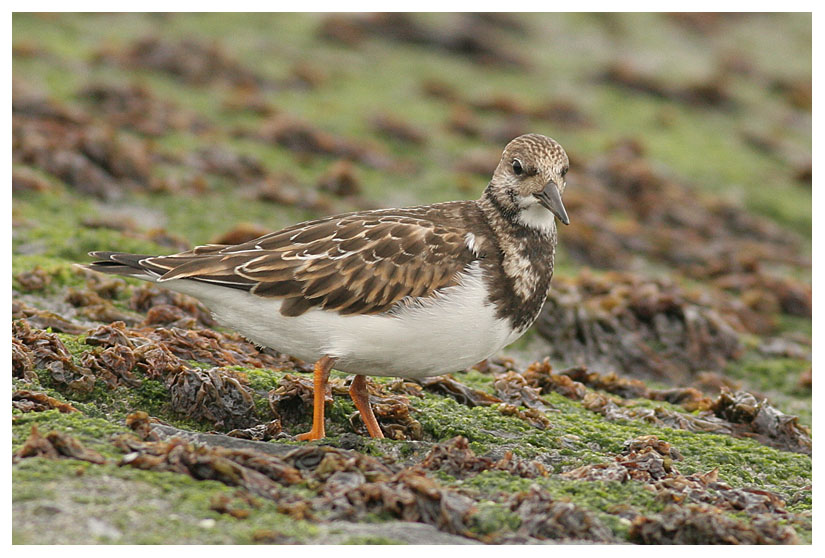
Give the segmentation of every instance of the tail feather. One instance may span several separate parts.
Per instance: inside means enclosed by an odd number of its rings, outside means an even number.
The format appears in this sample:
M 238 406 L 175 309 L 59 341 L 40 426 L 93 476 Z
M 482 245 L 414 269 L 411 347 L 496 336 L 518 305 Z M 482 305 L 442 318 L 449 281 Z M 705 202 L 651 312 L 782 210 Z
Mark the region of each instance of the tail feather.
M 156 256 L 106 251 L 95 251 L 88 254 L 99 259 L 83 267 L 94 271 L 131 277 L 154 282 L 163 282 L 178 279 L 187 279 L 200 282 L 210 283 L 235 289 L 250 290 L 257 282 L 240 277 L 227 270 L 205 268 L 200 271 L 207 271 L 206 275 L 186 274 L 180 277 L 174 276 L 177 266 L 184 266 L 191 261 L 187 258 Z M 174 274 L 171 278 L 160 279 L 170 273 Z
M 129 276 L 153 281 L 157 279 L 158 274 L 149 267 L 144 265 L 142 261 L 152 257 L 149 255 L 133 254 L 117 252 L 95 251 L 88 254 L 99 259 L 87 265 L 86 268 L 96 271 L 105 273 Z

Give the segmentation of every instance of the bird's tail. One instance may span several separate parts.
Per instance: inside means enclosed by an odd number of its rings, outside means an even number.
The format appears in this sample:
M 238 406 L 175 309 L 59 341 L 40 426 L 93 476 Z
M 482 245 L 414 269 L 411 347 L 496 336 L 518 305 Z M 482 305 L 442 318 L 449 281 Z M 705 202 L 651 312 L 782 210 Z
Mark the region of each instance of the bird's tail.
M 143 263 L 153 256 L 145 255 L 116 252 L 97 251 L 88 253 L 91 257 L 98 258 L 98 260 L 84 266 L 88 269 L 104 273 L 133 277 L 154 282 L 159 278 L 159 274 Z

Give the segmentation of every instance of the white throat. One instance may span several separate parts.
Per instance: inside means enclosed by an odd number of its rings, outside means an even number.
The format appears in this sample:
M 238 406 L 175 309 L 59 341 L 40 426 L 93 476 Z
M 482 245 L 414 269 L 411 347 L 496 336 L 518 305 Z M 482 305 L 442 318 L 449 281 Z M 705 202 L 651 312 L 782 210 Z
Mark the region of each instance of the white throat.
M 556 219 L 553 213 L 538 203 L 533 203 L 519 212 L 516 219 L 519 223 L 526 227 L 536 230 L 545 235 L 550 235 L 556 232 Z

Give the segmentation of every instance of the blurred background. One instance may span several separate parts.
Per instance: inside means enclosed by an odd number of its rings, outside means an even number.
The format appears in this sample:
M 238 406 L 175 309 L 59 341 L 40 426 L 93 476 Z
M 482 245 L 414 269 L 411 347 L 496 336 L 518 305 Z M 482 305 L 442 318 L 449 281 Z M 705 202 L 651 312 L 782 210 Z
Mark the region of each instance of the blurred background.
M 120 408 L 103 394 L 75 396 L 67 370 L 84 371 L 91 349 L 82 343 L 88 329 L 119 320 L 129 327 L 193 329 L 215 325 L 202 309 L 132 281 L 105 282 L 72 266 L 94 249 L 167 254 L 205 243 L 237 243 L 299 221 L 346 211 L 477 198 L 487 183 L 506 142 L 530 131 L 553 137 L 567 149 L 571 163 L 564 200 L 572 223 L 561 229 L 552 291 L 538 322 L 523 339 L 467 376 L 490 388 L 489 376 L 544 360 L 578 382 L 627 397 L 653 397 L 643 389 L 695 388 L 638 404 L 652 408 L 681 395 L 719 397 L 723 390 L 744 390 L 811 425 L 812 30 L 811 14 L 17 14 L 13 16 L 12 318 L 34 329 L 14 329 L 14 387 L 42 389 L 77 404 L 90 400 L 120 426 L 126 413 L 141 407 L 172 421 L 166 387 L 144 382 L 140 407 Z M 782 413 L 762 435 L 774 447 L 810 455 L 810 433 Z M 63 363 L 32 379 L 43 332 L 56 332 L 66 347 L 56 358 Z M 797 509 L 810 513 L 809 469 L 789 486 L 786 500 L 808 483 Z M 443 420 L 429 420 L 426 407 L 416 416 L 431 439 L 444 439 Z M 583 459 L 600 460 L 589 437 L 576 451 Z M 717 409 L 716 421 L 748 422 Z M 750 469 L 730 462 L 722 477 Z M 14 442 L 21 445 L 29 430 L 21 425 Z M 716 461 L 692 466 L 702 473 L 717 465 Z M 352 430 L 344 417 L 332 429 Z
M 688 379 L 699 370 L 718 368 L 742 353 L 740 333 L 792 337 L 774 345 L 804 355 L 810 330 L 811 179 L 811 20 L 808 14 L 393 14 L 156 14 L 17 14 L 13 19 L 14 271 L 84 260 L 88 250 L 116 248 L 136 252 L 170 252 L 209 242 L 238 242 L 304 219 L 338 212 L 479 197 L 505 144 L 520 133 L 537 132 L 556 138 L 568 151 L 572 165 L 565 198 L 572 224 L 561 231 L 555 294 L 538 329 L 555 344 L 537 349 L 565 363 L 602 363 L 636 375 Z M 675 328 L 708 332 L 666 352 L 665 317 L 681 313 Z M 633 358 L 610 354 L 611 336 L 642 328 Z M 700 329 L 686 324 L 683 305 L 714 309 Z M 648 306 L 617 317 L 615 305 Z

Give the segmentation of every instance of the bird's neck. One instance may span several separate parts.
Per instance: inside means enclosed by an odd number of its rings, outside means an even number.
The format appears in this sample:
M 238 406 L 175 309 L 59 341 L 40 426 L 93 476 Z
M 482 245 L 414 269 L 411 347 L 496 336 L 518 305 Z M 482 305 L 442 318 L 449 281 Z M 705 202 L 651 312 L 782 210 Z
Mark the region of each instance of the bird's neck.
M 488 186 L 480 199 L 476 202 L 489 223 L 497 230 L 505 230 L 520 237 L 524 236 L 537 235 L 547 242 L 551 242 L 555 246 L 556 232 L 555 216 L 548 210 L 537 203 L 533 204 L 526 208 L 522 208 L 515 204 L 513 200 L 501 200 L 495 190 Z
M 498 269 L 493 273 L 500 273 L 506 295 L 494 301 L 499 308 L 501 317 L 507 316 L 511 318 L 515 330 L 528 327 L 536 317 L 547 295 L 553 271 L 556 237 L 555 223 L 550 227 L 536 225 L 531 219 L 535 215 L 516 211 L 509 211 L 492 196 L 486 193 L 477 203 L 490 228 L 496 256 L 489 260 L 497 262 Z

